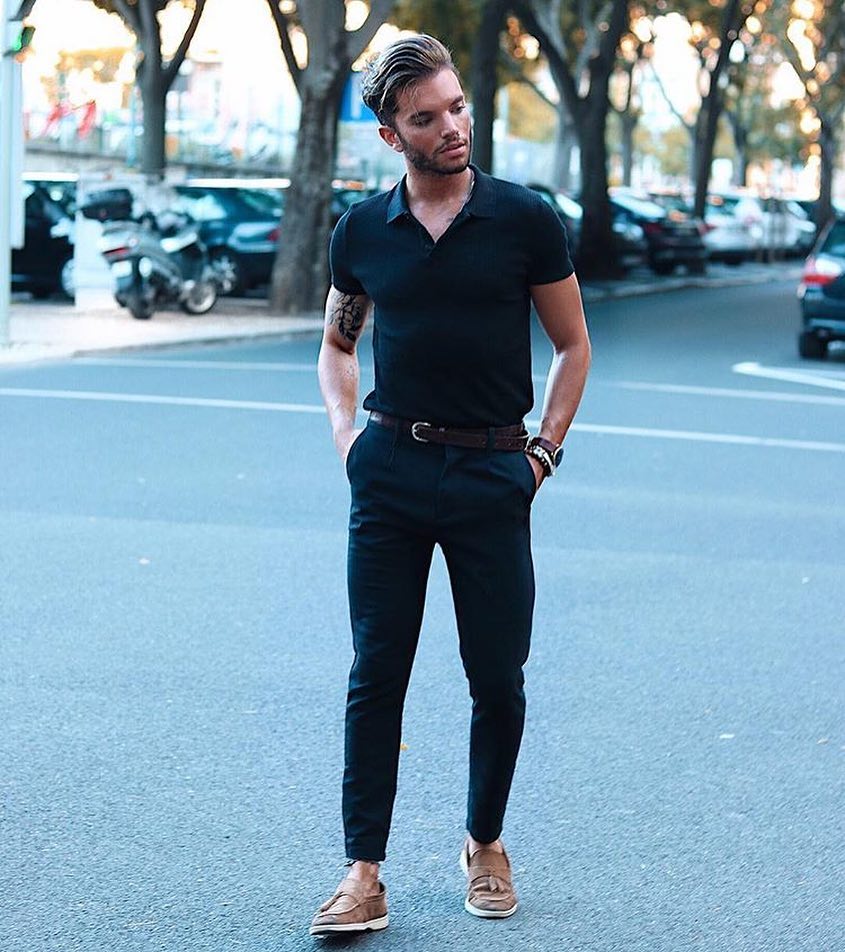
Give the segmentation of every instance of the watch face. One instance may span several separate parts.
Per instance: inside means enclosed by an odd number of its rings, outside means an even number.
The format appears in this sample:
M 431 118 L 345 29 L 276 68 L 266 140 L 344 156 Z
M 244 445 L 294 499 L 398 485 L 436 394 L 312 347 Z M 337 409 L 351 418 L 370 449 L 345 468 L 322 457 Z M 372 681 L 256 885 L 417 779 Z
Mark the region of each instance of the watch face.
M 560 466 L 563 456 L 563 447 L 561 446 L 554 454 L 553 458 L 555 467 Z

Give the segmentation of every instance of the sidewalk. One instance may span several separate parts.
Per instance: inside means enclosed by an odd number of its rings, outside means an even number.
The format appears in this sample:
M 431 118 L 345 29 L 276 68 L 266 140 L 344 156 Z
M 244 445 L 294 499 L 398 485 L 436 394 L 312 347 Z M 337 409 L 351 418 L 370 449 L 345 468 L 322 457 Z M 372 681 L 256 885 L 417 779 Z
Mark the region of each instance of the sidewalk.
M 223 298 L 208 315 L 192 316 L 179 311 L 158 312 L 148 321 L 134 320 L 126 309 L 117 307 L 80 312 L 72 304 L 61 302 L 50 303 L 23 301 L 13 302 L 10 317 L 10 345 L 0 347 L 0 366 L 60 359 L 113 350 L 168 347 L 183 344 L 203 344 L 271 337 L 275 338 L 319 332 L 323 325 L 322 315 L 316 314 L 299 317 L 281 317 L 269 315 L 266 302 Z
M 157 312 L 150 321 L 135 321 L 124 308 L 114 307 L 82 312 L 65 302 L 45 303 L 26 300 L 15 301 L 11 308 L 9 346 L 0 345 L 0 366 L 54 360 L 113 350 L 168 347 L 183 344 L 208 344 L 269 337 L 279 338 L 320 333 L 323 321 L 322 315 L 317 313 L 293 317 L 280 317 L 269 314 L 265 300 L 222 298 L 208 316 L 190 316 L 180 312 Z M 747 263 L 735 268 L 712 264 L 704 276 L 656 277 L 645 269 L 622 280 L 583 284 L 582 293 L 587 304 L 607 299 L 663 292 L 693 287 L 715 288 L 800 279 L 801 263 L 781 263 L 770 265 Z

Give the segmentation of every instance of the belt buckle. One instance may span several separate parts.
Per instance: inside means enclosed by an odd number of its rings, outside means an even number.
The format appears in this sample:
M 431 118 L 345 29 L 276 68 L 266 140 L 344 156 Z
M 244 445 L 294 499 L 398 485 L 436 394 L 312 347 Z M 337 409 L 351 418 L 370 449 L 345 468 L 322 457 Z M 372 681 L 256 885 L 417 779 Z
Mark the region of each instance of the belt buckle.
M 418 435 L 417 430 L 418 427 L 428 427 L 429 429 L 433 429 L 432 424 L 422 421 L 418 421 L 411 424 L 410 432 L 413 439 L 422 443 L 430 442 L 425 437 Z

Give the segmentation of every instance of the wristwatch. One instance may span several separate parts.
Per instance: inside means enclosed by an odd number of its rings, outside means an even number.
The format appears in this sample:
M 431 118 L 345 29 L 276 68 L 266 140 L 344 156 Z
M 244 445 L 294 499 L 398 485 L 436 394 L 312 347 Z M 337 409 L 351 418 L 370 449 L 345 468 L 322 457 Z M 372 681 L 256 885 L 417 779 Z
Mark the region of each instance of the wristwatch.
M 554 475 L 562 460 L 563 454 L 563 445 L 557 445 L 549 440 L 538 436 L 529 439 L 524 450 L 527 455 L 537 459 L 540 463 L 547 477 Z

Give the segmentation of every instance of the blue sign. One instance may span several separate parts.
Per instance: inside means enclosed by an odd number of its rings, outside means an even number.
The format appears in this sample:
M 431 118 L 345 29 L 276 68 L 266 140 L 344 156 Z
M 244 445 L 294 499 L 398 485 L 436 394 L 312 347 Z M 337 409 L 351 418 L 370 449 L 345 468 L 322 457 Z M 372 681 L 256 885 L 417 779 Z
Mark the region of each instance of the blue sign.
M 362 73 L 352 71 L 348 79 L 344 91 L 339 118 L 342 122 L 365 123 L 378 123 L 377 117 L 363 102 L 361 95 Z

